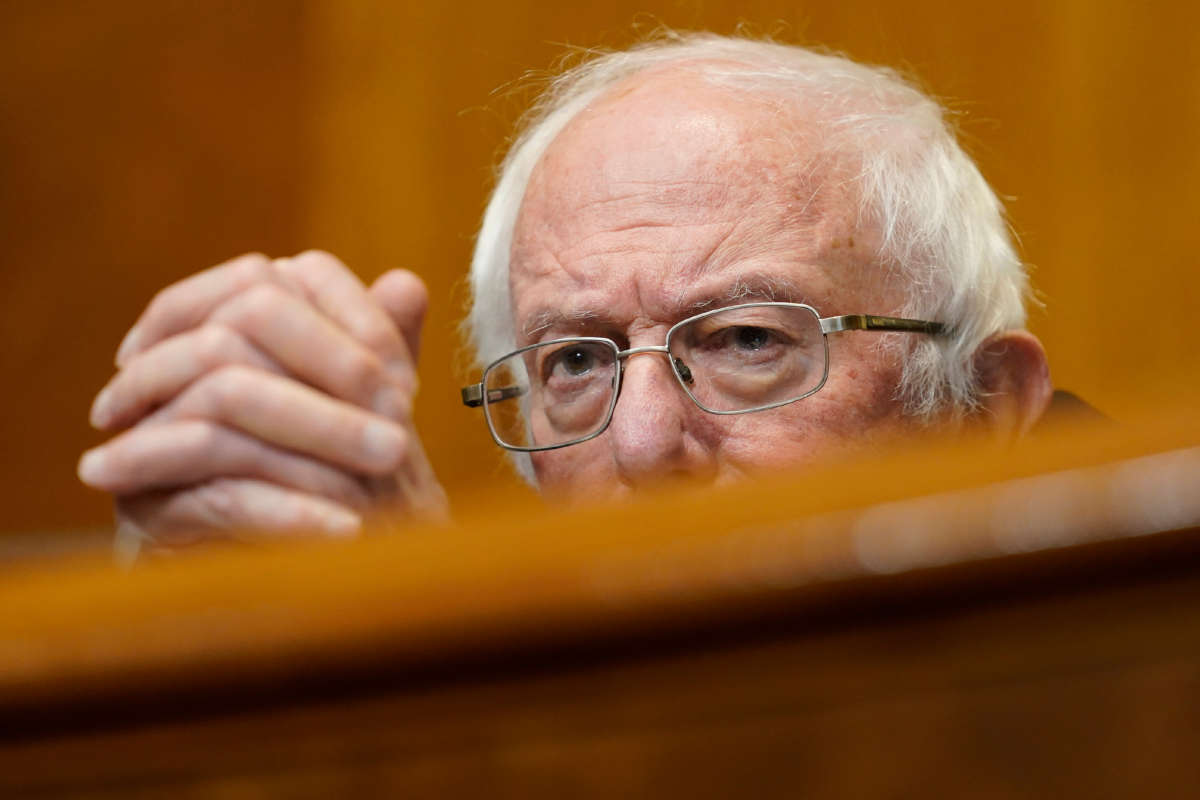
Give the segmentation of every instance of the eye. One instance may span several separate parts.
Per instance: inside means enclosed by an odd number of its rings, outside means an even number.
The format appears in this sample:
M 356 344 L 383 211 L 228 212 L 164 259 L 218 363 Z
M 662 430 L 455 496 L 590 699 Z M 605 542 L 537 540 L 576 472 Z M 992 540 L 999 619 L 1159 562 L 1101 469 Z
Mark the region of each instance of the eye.
M 603 345 L 587 342 L 551 344 L 537 354 L 538 363 L 537 372 L 543 384 L 564 386 L 569 384 L 579 386 L 598 377 L 603 377 L 602 373 L 610 372 L 613 361 L 613 353 Z
M 739 357 L 762 356 L 789 341 L 788 337 L 779 331 L 768 327 L 749 325 L 732 325 L 720 329 L 709 335 L 707 348 L 714 352 L 720 352 Z
M 571 347 L 558 351 L 552 359 L 551 368 L 560 367 L 568 375 L 577 377 L 585 374 L 595 367 L 595 356 L 583 347 Z
M 741 349 L 754 351 L 762 349 L 770 343 L 771 333 L 765 328 L 749 326 L 740 326 L 729 330 L 731 344 Z

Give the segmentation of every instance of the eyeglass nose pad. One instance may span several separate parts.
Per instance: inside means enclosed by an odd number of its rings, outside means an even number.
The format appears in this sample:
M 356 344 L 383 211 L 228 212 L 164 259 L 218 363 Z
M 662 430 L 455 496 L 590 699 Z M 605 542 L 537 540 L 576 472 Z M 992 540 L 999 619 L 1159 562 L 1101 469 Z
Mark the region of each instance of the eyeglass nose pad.
M 674 366 L 677 373 L 684 382 L 690 385 L 694 384 L 694 379 L 688 366 L 680 359 L 676 357 L 673 360 Z

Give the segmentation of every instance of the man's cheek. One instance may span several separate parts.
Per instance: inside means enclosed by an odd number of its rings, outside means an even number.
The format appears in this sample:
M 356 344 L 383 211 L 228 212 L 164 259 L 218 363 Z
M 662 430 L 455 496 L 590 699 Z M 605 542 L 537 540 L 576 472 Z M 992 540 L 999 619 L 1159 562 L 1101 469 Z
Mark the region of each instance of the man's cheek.
M 816 395 L 790 405 L 736 418 L 738 424 L 721 439 L 721 460 L 741 473 L 755 473 L 767 470 L 802 466 L 827 456 L 845 446 L 846 408 L 836 403 L 816 402 Z
M 531 459 L 540 489 L 547 496 L 569 497 L 584 492 L 589 486 L 592 492 L 599 493 L 605 488 L 604 482 L 613 480 L 612 476 L 605 476 L 603 466 L 612 459 L 606 459 L 604 451 L 596 446 L 595 440 L 565 448 L 531 453 Z

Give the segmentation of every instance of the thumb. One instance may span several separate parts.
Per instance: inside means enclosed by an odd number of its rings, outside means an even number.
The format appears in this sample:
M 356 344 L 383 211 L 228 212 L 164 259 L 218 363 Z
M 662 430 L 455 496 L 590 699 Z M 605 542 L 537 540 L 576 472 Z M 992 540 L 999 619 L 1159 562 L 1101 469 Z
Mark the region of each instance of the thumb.
M 428 291 L 423 282 L 416 274 L 408 270 L 396 269 L 383 274 L 370 287 L 369 294 L 384 309 L 398 329 L 409 350 L 414 366 L 419 355 L 421 331 L 428 306 Z

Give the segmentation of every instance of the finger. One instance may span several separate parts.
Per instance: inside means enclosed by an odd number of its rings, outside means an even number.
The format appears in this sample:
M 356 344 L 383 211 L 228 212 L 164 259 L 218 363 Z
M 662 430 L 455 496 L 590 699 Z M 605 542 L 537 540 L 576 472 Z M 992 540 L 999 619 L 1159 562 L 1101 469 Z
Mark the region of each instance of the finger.
M 198 484 L 220 477 L 255 478 L 329 499 L 351 508 L 364 509 L 371 503 L 363 485 L 353 477 L 324 463 L 277 448 L 215 423 L 201 420 L 186 420 L 162 425 L 142 425 L 125 432 L 104 445 L 84 454 L 79 466 L 79 477 L 89 486 L 116 494 L 142 493 L 150 490 Z
M 137 530 L 145 545 L 169 548 L 186 546 L 213 539 L 231 539 L 245 541 L 267 541 L 307 532 L 344 538 L 355 536 L 362 523 L 361 517 L 349 509 L 334 502 L 257 480 L 224 478 L 182 490 L 141 494 L 119 498 L 117 504 L 118 517 L 123 526 Z
M 121 343 L 116 358 L 117 367 L 124 366 L 130 358 L 168 337 L 199 325 L 219 306 L 229 298 L 257 283 L 271 283 L 282 286 L 299 294 L 302 290 L 292 284 L 289 278 L 280 275 L 266 256 L 255 253 L 241 256 L 186 278 L 163 289 L 155 296 Z
M 401 334 L 414 364 L 419 356 L 421 332 L 428 306 L 428 291 L 421 279 L 409 270 L 390 270 L 376 280 L 369 290 L 372 297 L 386 311 Z
M 406 458 L 409 436 L 402 427 L 391 420 L 336 399 L 293 380 L 242 366 L 221 367 L 194 383 L 180 395 L 145 419 L 143 425 L 155 425 L 183 419 L 206 419 L 232 427 L 277 447 L 297 451 L 362 474 L 375 475 L 391 473 Z
M 336 325 L 303 300 L 273 285 L 259 284 L 232 298 L 213 313 L 210 322 L 229 326 L 239 331 L 267 355 L 296 377 L 335 396 L 386 415 L 398 414 L 409 404 L 405 390 L 389 377 L 379 356 L 353 339 Z
M 395 473 L 386 483 L 381 479 L 373 480 L 370 485 L 379 503 L 387 507 L 433 521 L 448 521 L 448 500 L 444 490 L 438 482 L 418 437 L 413 437 L 409 444 L 407 456 Z
M 240 364 L 282 374 L 283 369 L 248 341 L 241 333 L 223 325 L 209 324 L 171 337 L 132 357 L 98 394 L 91 409 L 91 424 L 99 429 L 118 429 L 129 425 L 158 405 L 169 400 L 201 376 L 222 366 Z
M 330 254 L 319 251 L 308 251 L 289 259 L 282 259 L 277 262 L 277 268 L 303 288 L 309 302 L 332 320 L 354 339 L 377 353 L 400 381 L 409 381 L 413 372 L 413 358 L 392 320 L 371 296 L 358 277 L 338 259 Z

